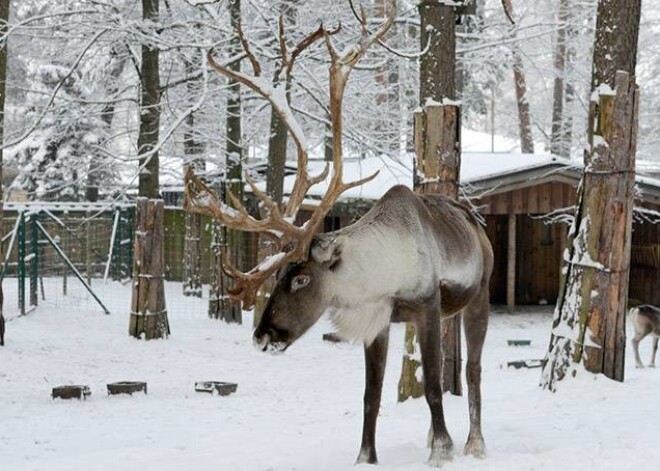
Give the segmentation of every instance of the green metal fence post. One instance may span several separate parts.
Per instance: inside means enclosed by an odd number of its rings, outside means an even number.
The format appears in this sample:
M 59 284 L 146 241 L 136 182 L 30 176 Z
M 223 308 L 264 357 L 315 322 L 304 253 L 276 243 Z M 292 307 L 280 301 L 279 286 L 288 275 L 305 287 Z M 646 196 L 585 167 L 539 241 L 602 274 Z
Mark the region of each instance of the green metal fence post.
M 26 236 L 25 219 L 24 212 L 20 211 L 18 215 L 20 219 L 18 226 L 18 308 L 21 315 L 25 315 L 25 268 Z
M 36 223 L 38 219 L 38 213 L 32 213 L 29 218 L 30 232 L 30 253 L 28 257 L 30 262 L 29 286 L 30 294 L 29 303 L 30 307 L 36 307 L 38 304 L 38 272 L 39 252 L 37 227 Z

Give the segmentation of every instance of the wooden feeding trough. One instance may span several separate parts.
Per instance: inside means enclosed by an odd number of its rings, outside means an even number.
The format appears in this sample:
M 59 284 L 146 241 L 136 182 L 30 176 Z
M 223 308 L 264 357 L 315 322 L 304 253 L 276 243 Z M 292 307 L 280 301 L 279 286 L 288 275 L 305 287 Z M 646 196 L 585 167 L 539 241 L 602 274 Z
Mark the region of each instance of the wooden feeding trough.
M 64 386 L 53 387 L 51 395 L 53 399 L 57 398 L 62 399 L 86 399 L 91 393 L 90 388 L 86 385 L 64 385 Z
M 507 340 L 507 344 L 510 346 L 530 346 L 531 344 L 531 340 Z
M 237 388 L 237 384 L 233 383 L 214 381 L 204 381 L 200 382 L 195 382 L 195 391 L 200 392 L 204 392 L 209 393 L 215 395 L 226 396 L 236 392 Z
M 510 368 L 520 369 L 523 368 L 538 368 L 543 367 L 547 360 L 545 359 L 531 359 L 527 360 L 523 360 L 511 361 L 507 362 L 507 367 Z
M 108 395 L 125 394 L 131 395 L 134 393 L 141 392 L 147 394 L 147 382 L 123 381 L 121 382 L 111 383 L 107 384 Z

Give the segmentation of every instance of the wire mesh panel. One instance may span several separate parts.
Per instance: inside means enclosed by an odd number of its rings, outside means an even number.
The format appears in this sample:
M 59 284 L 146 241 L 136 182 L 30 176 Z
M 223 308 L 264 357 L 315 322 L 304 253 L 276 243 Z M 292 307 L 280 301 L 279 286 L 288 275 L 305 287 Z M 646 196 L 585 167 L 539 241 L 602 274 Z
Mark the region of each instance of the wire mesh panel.
M 36 203 L 20 205 L 7 203 L 2 221 L 4 234 L 3 247 L 5 258 L 2 269 L 5 298 L 5 317 L 9 319 L 25 313 L 38 306 L 70 306 L 102 314 L 106 310 L 115 315 L 129 315 L 131 298 L 117 294 L 126 290 L 117 288 L 131 283 L 133 264 L 134 212 L 133 205 L 114 205 L 67 203 Z M 186 243 L 186 214 L 181 208 L 168 207 L 164 212 L 164 250 L 167 310 L 174 323 L 177 317 L 206 315 L 208 311 L 212 260 L 212 221 L 206 217 L 200 218 L 197 244 Z M 184 296 L 185 266 L 187 252 L 189 260 L 198 260 L 202 297 Z M 244 250 L 248 256 L 256 254 L 256 242 Z M 200 250 L 198 255 L 190 257 L 189 250 Z

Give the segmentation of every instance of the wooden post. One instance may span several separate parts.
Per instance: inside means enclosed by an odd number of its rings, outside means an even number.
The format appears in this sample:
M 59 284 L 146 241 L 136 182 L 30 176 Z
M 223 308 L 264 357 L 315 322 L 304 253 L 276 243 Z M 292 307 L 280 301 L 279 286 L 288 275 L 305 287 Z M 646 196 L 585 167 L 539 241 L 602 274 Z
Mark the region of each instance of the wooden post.
M 418 175 L 421 179 L 416 183 L 416 190 L 424 194 L 436 194 L 448 196 L 457 199 L 460 168 L 460 107 L 455 104 L 428 104 L 421 113 L 415 113 L 414 122 L 415 145 Z M 461 369 L 461 319 L 460 315 L 442 321 L 443 381 L 443 391 L 458 395 L 462 395 Z
M 517 216 L 513 213 L 508 214 L 508 237 L 507 260 L 507 308 L 512 309 L 515 305 L 516 270 L 516 244 L 517 242 L 516 227 Z
M 562 284 L 556 310 L 553 332 L 561 332 L 552 336 L 542 385 L 554 391 L 555 383 L 565 377 L 573 363 L 583 362 L 587 370 L 605 375 L 620 382 L 624 380 L 625 328 L 629 277 L 631 238 L 635 180 L 635 159 L 639 104 L 639 89 L 628 73 L 620 71 L 616 73 L 614 92 L 599 94 L 597 100 L 591 100 L 588 131 L 588 145 L 585 151 L 585 169 L 578 193 L 575 220 L 570 232 L 565 253 Z
M 137 198 L 135 230 L 133 282 L 131 310 L 129 326 L 129 334 L 137 338 L 153 339 L 167 337 L 170 333 L 165 300 L 164 286 L 163 243 L 164 239 L 163 226 L 164 204 L 163 199 L 148 199 L 144 197 Z

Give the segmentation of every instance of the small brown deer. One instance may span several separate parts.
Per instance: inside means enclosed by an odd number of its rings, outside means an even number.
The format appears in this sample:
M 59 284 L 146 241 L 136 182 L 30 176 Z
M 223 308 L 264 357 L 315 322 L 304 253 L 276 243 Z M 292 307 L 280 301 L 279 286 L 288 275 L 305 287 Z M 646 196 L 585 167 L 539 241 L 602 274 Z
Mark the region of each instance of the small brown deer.
M 660 335 L 660 309 L 651 305 L 641 305 L 630 309 L 630 313 L 631 319 L 635 332 L 632 342 L 635 355 L 636 368 L 644 368 L 639 353 L 639 342 L 649 334 L 653 335 L 653 343 L 651 360 L 648 367 L 655 367 L 655 360 L 658 347 L 658 343 Z
M 254 75 L 237 72 L 217 62 L 211 50 L 208 56 L 211 66 L 220 73 L 249 87 L 269 101 L 292 136 L 298 155 L 297 177 L 284 211 L 246 176 L 246 181 L 260 200 L 266 215 L 260 219 L 251 216 L 238 199 L 229 194 L 234 207 L 229 207 L 188 168 L 186 172 L 184 208 L 211 216 L 229 228 L 262 234 L 274 241 L 278 253 L 261 262 L 249 272 L 242 273 L 226 263 L 223 269 L 234 281 L 228 293 L 248 310 L 253 306 L 258 289 L 269 276 L 278 273 L 278 281 L 253 336 L 256 346 L 265 351 L 283 352 L 310 328 L 325 312 L 329 312 L 340 335 L 363 342 L 366 368 L 362 441 L 357 462 L 376 463 L 375 431 L 382 392 L 390 322 L 412 321 L 416 326 L 421 349 L 426 399 L 431 413 L 430 463 L 438 466 L 450 456 L 453 444 L 445 424 L 442 401 L 441 320 L 463 310 L 468 352 L 467 375 L 470 428 L 464 452 L 482 457 L 486 450 L 481 430 L 481 356 L 489 316 L 488 286 L 493 264 L 492 248 L 483 229 L 470 211 L 451 199 L 440 196 L 420 196 L 403 186 L 392 187 L 361 220 L 338 231 L 317 235 L 317 230 L 341 193 L 375 177 L 348 183 L 343 181 L 342 124 L 342 103 L 344 91 L 351 70 L 372 44 L 380 40 L 394 22 L 395 1 L 388 0 L 385 18 L 372 34 L 368 29 L 366 15 L 362 12 L 362 33 L 356 45 L 339 52 L 333 45 L 332 34 L 322 26 L 291 50 L 287 46 L 280 20 L 281 67 L 275 73 L 275 82 L 260 77 L 261 67 L 239 27 L 238 34 Z M 307 172 L 307 143 L 285 97 L 285 91 L 295 59 L 308 47 L 323 37 L 330 56 L 330 108 L 333 160 L 327 191 L 306 223 L 298 227 L 293 221 L 310 187 L 326 179 L 329 167 L 318 177 L 310 177 Z

